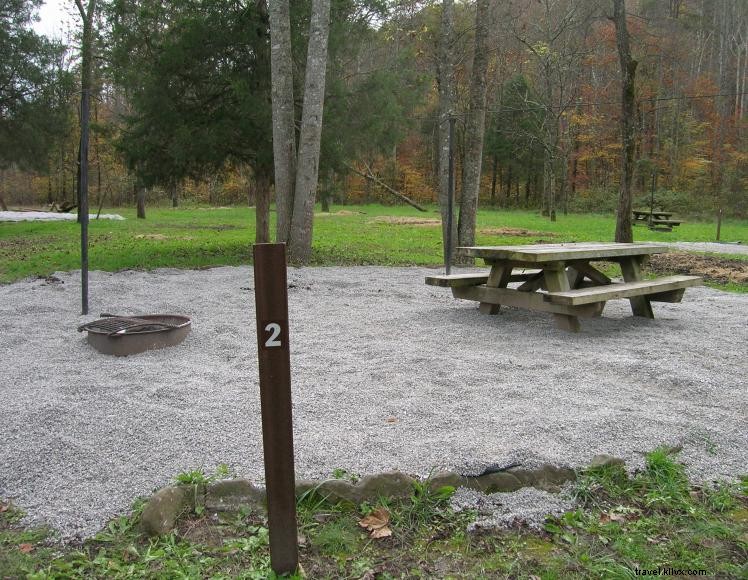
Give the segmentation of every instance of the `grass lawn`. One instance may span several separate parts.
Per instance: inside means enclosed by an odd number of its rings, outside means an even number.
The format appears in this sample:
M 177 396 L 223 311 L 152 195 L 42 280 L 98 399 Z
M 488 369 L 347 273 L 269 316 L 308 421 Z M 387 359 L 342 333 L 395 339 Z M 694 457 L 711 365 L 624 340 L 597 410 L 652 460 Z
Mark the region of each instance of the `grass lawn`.
M 297 508 L 300 538 L 300 562 L 308 578 L 527 578 L 531 579 L 600 578 L 636 578 L 646 570 L 683 570 L 680 574 L 722 578 L 745 578 L 748 571 L 748 479 L 739 484 L 697 488 L 688 485 L 683 470 L 669 450 L 659 449 L 647 455 L 646 469 L 630 478 L 619 465 L 582 472 L 573 489 L 581 507 L 558 518 L 548 518 L 541 530 L 533 531 L 522 525 L 503 531 L 466 531 L 475 513 L 455 513 L 448 504 L 453 487 L 428 492 L 424 484 L 415 485 L 411 499 L 358 505 L 330 505 L 312 495 L 300 500 Z M 44 529 L 28 529 L 20 524 L 21 512 L 9 504 L 0 502 L 0 576 L 15 578 L 274 578 L 269 566 L 268 530 L 264 515 L 247 511 L 221 518 L 208 514 L 186 514 L 174 533 L 150 540 L 137 531 L 142 502 L 137 503 L 131 515 L 116 518 L 98 536 L 78 546 L 55 546 Z M 358 523 L 371 512 L 388 521 L 392 536 L 374 540 Z
M 91 220 L 89 267 L 94 270 L 152 269 L 162 267 L 193 268 L 250 263 L 254 231 L 254 209 L 237 207 L 233 208 L 149 208 L 146 220 L 137 220 L 133 209 L 117 208 L 103 212 L 123 214 L 127 221 Z M 437 220 L 439 214 L 434 206 L 425 214 L 409 207 L 361 206 L 335 207 L 331 215 L 320 215 L 315 219 L 313 264 L 321 265 L 439 265 L 442 261 L 440 228 L 432 224 L 394 223 L 381 220 Z M 7 283 L 29 276 L 45 276 L 57 271 L 68 271 L 80 268 L 79 227 L 75 222 L 2 222 L 0 226 L 0 282 Z M 477 244 L 521 244 L 538 242 L 609 241 L 613 239 L 615 224 L 613 216 L 593 215 L 561 215 L 555 223 L 533 212 L 480 210 L 478 216 Z M 653 232 L 643 227 L 635 227 L 635 241 L 714 241 L 715 224 L 687 222 L 670 233 Z M 748 221 L 726 221 L 722 227 L 722 240 L 748 242 Z M 509 228 L 529 230 L 525 233 L 501 231 Z

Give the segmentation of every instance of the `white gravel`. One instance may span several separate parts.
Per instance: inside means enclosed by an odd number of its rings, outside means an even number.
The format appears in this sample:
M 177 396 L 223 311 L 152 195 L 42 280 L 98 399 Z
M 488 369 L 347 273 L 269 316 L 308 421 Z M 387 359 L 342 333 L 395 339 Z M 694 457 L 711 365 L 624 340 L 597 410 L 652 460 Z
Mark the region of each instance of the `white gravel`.
M 690 252 L 711 253 L 748 255 L 748 245 L 740 243 L 727 243 L 705 242 L 676 242 L 667 244 L 673 247 Z
M 560 493 L 553 493 L 533 488 L 523 488 L 511 493 L 495 493 L 487 495 L 468 488 L 459 488 L 450 500 L 454 511 L 473 510 L 477 512 L 477 519 L 468 526 L 468 531 L 472 532 L 481 529 L 510 528 L 516 525 L 523 525 L 536 530 L 540 530 L 548 516 L 559 516 L 576 508 L 577 504 L 571 492 L 571 485 L 567 485 Z
M 661 444 L 684 445 L 682 456 L 694 481 L 731 478 L 747 471 L 748 296 L 701 288 L 687 290 L 683 304 L 655 304 L 656 321 L 631 317 L 627 301 L 609 302 L 603 318 L 583 321 L 583 331 L 576 335 L 555 329 L 551 316 L 508 308 L 498 317 L 482 316 L 473 303 L 453 300 L 449 291 L 423 284 L 428 269 L 363 267 L 290 270 L 289 275 L 297 477 L 322 477 L 339 467 L 362 475 L 392 469 L 423 475 L 438 467 L 475 474 L 488 465 L 514 463 L 583 466 L 598 452 L 623 457 L 631 467 L 642 466 L 642 454 Z M 228 463 L 238 475 L 263 480 L 252 270 L 228 267 L 197 271 L 91 273 L 91 311 L 123 313 L 172 312 L 193 316 L 193 332 L 181 346 L 122 359 L 99 354 L 88 346 L 76 325 L 96 317 L 80 317 L 79 273 L 56 273 L 61 282 L 33 280 L 0 286 L 0 497 L 11 498 L 27 511 L 32 522 L 48 522 L 66 538 L 93 535 L 112 515 L 126 511 L 134 499 L 168 483 L 179 471 Z
M 0 211 L 0 222 L 40 221 L 76 221 L 78 216 L 77 213 L 37 212 L 39 211 Z M 89 220 L 102 219 L 116 220 L 119 221 L 126 219 L 118 214 L 102 214 L 97 218 L 96 214 L 89 214 Z

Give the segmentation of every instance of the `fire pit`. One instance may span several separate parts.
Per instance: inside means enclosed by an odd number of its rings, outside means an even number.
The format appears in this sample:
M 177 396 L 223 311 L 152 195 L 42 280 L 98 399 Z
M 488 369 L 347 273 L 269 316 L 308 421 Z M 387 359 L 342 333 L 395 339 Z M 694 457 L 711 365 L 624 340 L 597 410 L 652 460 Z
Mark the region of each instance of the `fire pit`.
M 88 331 L 87 342 L 102 353 L 118 356 L 126 356 L 154 349 L 177 345 L 183 341 L 191 329 L 191 320 L 188 316 L 168 314 L 157 314 L 137 316 L 117 316 L 102 314 L 103 318 L 78 326 L 78 332 Z

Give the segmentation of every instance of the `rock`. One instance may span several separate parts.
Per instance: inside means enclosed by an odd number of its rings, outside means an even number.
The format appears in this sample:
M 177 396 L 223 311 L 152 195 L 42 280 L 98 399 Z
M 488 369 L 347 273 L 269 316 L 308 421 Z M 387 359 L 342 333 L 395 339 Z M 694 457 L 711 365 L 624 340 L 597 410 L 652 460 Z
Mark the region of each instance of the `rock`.
M 565 483 L 576 479 L 576 473 L 572 469 L 556 467 L 547 463 L 534 471 L 535 482 L 531 485 L 539 489 L 551 492 L 555 492 L 559 491 L 559 487 Z
M 537 479 L 536 474 L 533 470 L 524 469 L 524 468 L 515 467 L 507 470 L 506 472 L 512 475 L 521 481 L 523 487 L 527 487 L 532 486 L 536 483 Z
M 313 480 L 306 479 L 296 480 L 295 491 L 297 499 L 302 497 L 308 492 L 318 486 L 320 482 Z
M 553 492 L 557 492 L 560 486 L 569 481 L 573 481 L 577 478 L 574 470 L 567 468 L 561 468 L 546 464 L 536 469 L 514 468 L 509 469 L 507 472 L 521 481 L 523 487 L 527 487 L 531 486 L 543 490 Z
M 594 469 L 606 467 L 621 466 L 622 468 L 625 464 L 625 460 L 606 454 L 598 454 L 593 457 L 589 465 L 589 469 Z
M 432 476 L 428 481 L 429 489 L 434 492 L 445 486 L 450 486 L 455 488 L 463 487 L 467 487 L 468 478 L 452 472 L 446 471 L 439 472 Z
M 392 471 L 363 477 L 356 487 L 363 499 L 374 500 L 379 497 L 402 498 L 409 498 L 413 493 L 415 480 L 409 476 L 397 471 Z
M 195 491 L 194 486 L 168 486 L 155 493 L 146 504 L 141 515 L 140 524 L 143 531 L 147 534 L 153 536 L 169 533 L 174 527 L 179 518 L 195 510 Z
M 504 472 L 496 472 L 470 479 L 474 480 L 467 485 L 484 493 L 510 492 L 515 491 L 523 487 L 522 481 L 510 473 Z
M 322 482 L 317 488 L 317 492 L 325 499 L 330 502 L 335 503 L 343 501 L 347 501 L 356 504 L 360 503 L 363 499 L 361 494 L 357 488 L 348 481 L 335 479 L 330 479 Z
M 245 479 L 233 479 L 213 482 L 208 486 L 205 501 L 205 508 L 211 511 L 239 511 L 242 507 L 246 507 L 265 510 L 266 501 L 266 494 L 264 489 L 257 487 Z

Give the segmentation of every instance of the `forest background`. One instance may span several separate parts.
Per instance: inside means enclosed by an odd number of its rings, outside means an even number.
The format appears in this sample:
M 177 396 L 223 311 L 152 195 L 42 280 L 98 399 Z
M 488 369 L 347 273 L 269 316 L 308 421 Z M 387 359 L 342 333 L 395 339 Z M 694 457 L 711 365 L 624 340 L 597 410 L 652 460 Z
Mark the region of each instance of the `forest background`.
M 272 184 L 272 143 L 269 29 L 266 3 L 219 0 L 110 0 L 100 2 L 95 16 L 89 183 L 92 205 L 208 203 L 213 205 L 254 204 L 258 193 Z M 610 0 L 498 0 L 488 3 L 485 139 L 478 205 L 538 209 L 545 215 L 570 212 L 613 212 L 617 203 L 621 161 L 621 76 Z M 648 205 L 652 189 L 658 206 L 680 214 L 748 217 L 748 149 L 746 145 L 746 74 L 748 70 L 748 4 L 740 0 L 640 0 L 626 2 L 632 56 L 638 63 L 635 80 L 635 205 Z M 444 62 L 441 2 L 376 0 L 332 0 L 318 194 L 321 204 L 396 203 L 388 189 L 361 175 L 369 174 L 418 203 L 436 202 L 439 186 L 439 81 Z M 75 203 L 79 159 L 80 29 L 74 26 L 61 42 L 37 36 L 30 28 L 38 1 L 2 0 L 0 12 L 2 53 L 10 55 L 0 66 L 0 204 L 15 206 Z M 463 171 L 475 50 L 476 4 L 467 2 L 454 4 L 454 30 L 447 48 L 454 70 L 454 106 L 457 175 Z M 291 0 L 290 5 L 297 120 L 300 115 L 311 1 Z

